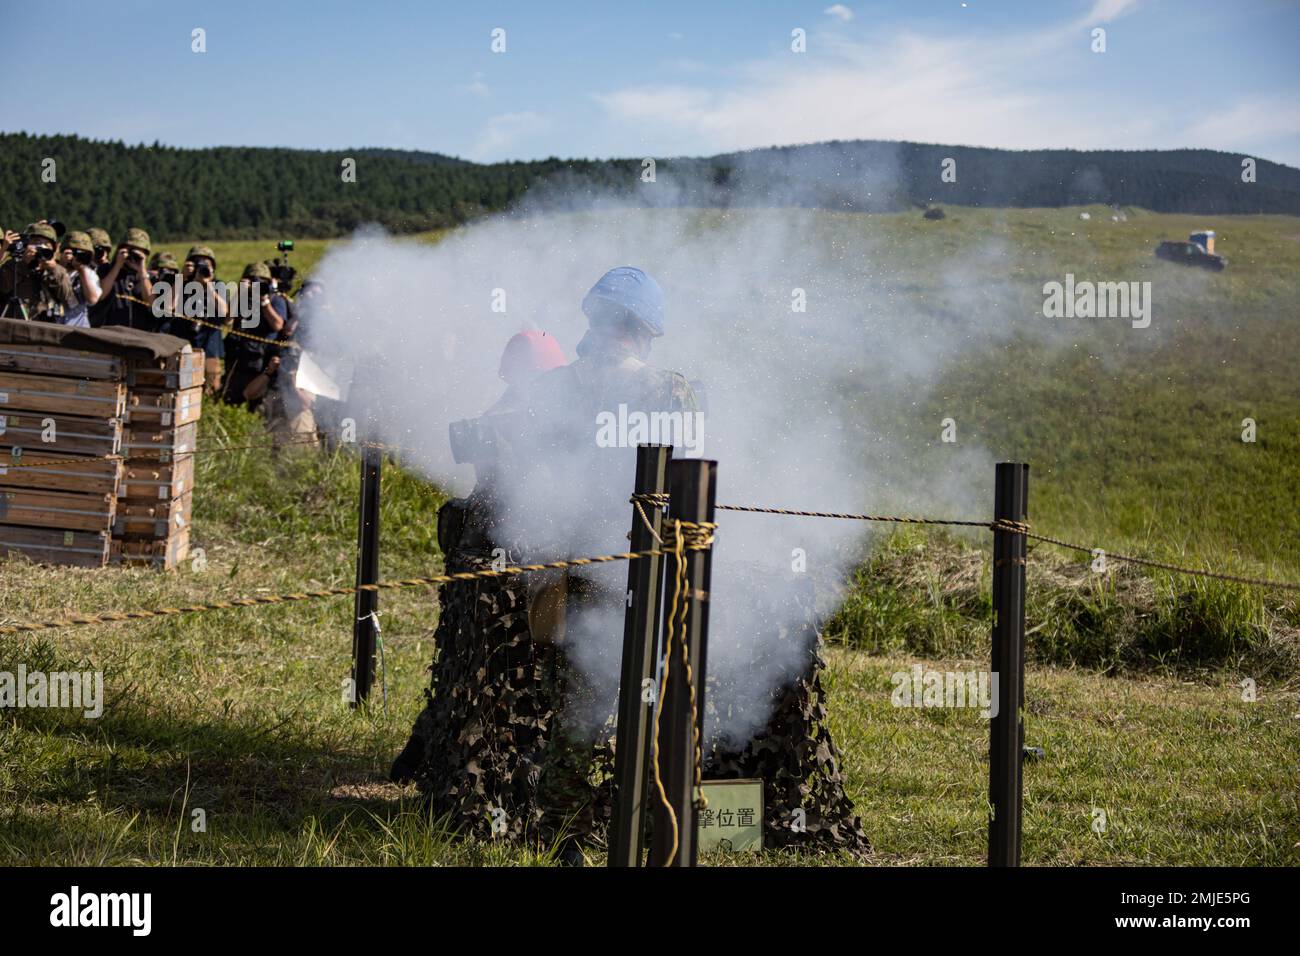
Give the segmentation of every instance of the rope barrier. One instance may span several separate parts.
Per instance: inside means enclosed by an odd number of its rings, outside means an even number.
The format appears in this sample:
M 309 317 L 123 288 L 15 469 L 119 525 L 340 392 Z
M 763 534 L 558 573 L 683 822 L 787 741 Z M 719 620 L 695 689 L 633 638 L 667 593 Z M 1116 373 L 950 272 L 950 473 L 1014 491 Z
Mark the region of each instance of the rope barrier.
M 1286 582 L 1235 575 L 1165 563 L 1078 544 L 1032 532 L 1028 523 L 1003 520 L 990 522 L 982 521 L 808 511 L 764 507 L 717 504 L 716 510 L 795 516 L 913 524 L 975 527 L 1020 534 L 1030 539 L 1089 554 L 1103 552 L 1108 560 L 1130 563 L 1181 574 L 1209 578 L 1263 588 L 1300 592 L 1300 583 Z M 632 495 L 631 501 L 649 527 L 649 522 L 641 508 L 642 502 L 660 507 L 667 506 L 669 496 L 665 493 Z
M 225 332 L 229 335 L 233 335 L 281 348 L 302 348 L 292 340 L 277 340 L 261 337 L 223 324 L 219 324 L 182 314 L 178 315 L 168 313 L 158 318 L 173 320 L 179 319 L 192 322 L 199 325 Z M 153 304 L 124 293 L 114 292 L 114 296 L 152 310 Z
M 699 551 L 712 546 L 716 524 L 687 522 L 677 519 L 672 522 L 670 553 L 675 562 L 674 588 L 669 609 L 664 647 L 664 663 L 656 706 L 652 742 L 652 763 L 654 781 L 661 801 L 667 812 L 672 832 L 671 849 L 663 866 L 671 866 L 677 855 L 680 839 L 680 827 L 675 810 L 667 796 L 660 771 L 659 749 L 660 721 L 672 665 L 674 642 L 679 648 L 689 694 L 689 714 L 697 714 L 696 690 L 685 639 L 688 604 L 684 597 L 689 586 L 684 551 L 687 547 Z M 691 724 L 694 749 L 694 790 L 700 807 L 706 804 L 701 791 L 702 746 L 698 721 L 692 716 Z
M 166 617 L 210 611 L 298 602 L 356 594 L 360 591 L 381 591 L 511 576 L 523 573 L 581 567 L 605 563 L 635 560 L 672 553 L 658 549 L 636 552 L 626 552 L 480 570 L 378 582 L 370 584 L 237 599 L 184 606 L 98 614 L 0 626 L 0 634 L 8 635 L 82 626 Z M 685 549 L 698 550 L 710 547 L 713 539 L 711 533 L 703 536 L 686 528 L 687 533 L 679 539 L 674 536 L 668 547 L 680 546 Z

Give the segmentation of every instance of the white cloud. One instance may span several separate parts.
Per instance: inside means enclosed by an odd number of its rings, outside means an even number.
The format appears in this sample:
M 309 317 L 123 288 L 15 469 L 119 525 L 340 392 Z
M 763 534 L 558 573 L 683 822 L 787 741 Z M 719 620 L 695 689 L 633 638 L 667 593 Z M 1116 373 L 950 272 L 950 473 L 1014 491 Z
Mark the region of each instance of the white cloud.
M 525 111 L 494 115 L 487 120 L 485 128 L 469 152 L 469 158 L 480 161 L 488 161 L 506 158 L 506 152 L 523 138 L 546 130 L 550 125 L 549 118 L 535 112 Z
M 482 72 L 475 72 L 471 83 L 461 87 L 460 90 L 486 99 L 492 95 L 491 90 L 483 79 L 484 75 Z
M 848 22 L 854 18 L 854 14 L 852 10 L 843 4 L 837 3 L 824 9 L 822 13 L 837 18 L 843 22 Z
M 1096 0 L 1084 20 L 1090 24 L 1103 23 L 1108 23 L 1128 13 L 1138 5 L 1139 0 Z
M 1300 106 L 1290 99 L 1276 97 L 1241 102 L 1216 110 L 1201 102 L 1203 114 L 1184 131 L 1188 143 L 1196 144 L 1215 144 L 1218 148 L 1243 150 L 1243 155 L 1259 156 L 1295 165 L 1297 157 L 1288 154 L 1288 145 L 1300 138 Z
M 909 35 L 895 36 L 876 46 L 848 42 L 822 43 L 820 57 L 779 57 L 741 69 L 741 80 L 725 90 L 685 85 L 632 87 L 596 96 L 613 119 L 638 126 L 649 143 L 664 140 L 696 143 L 696 151 L 708 152 L 833 139 L 872 138 L 1026 146 L 1058 129 L 1057 143 L 1067 139 L 1066 128 L 1075 122 L 1032 92 L 1034 86 L 1009 73 L 1001 51 L 969 39 L 936 39 Z
M 1131 149 L 1197 147 L 1229 150 L 1268 147 L 1258 155 L 1291 162 L 1300 123 L 1300 108 L 1288 104 L 1255 102 L 1212 111 L 1202 100 L 1170 105 L 1157 88 L 1131 87 L 1122 110 L 1105 90 L 1078 80 L 1082 47 L 1073 28 L 1057 25 L 1017 34 L 1003 32 L 943 36 L 878 32 L 865 41 L 834 34 L 817 38 L 817 55 L 778 55 L 727 69 L 723 87 L 685 77 L 672 84 L 630 86 L 594 95 L 607 117 L 604 154 L 634 153 L 649 143 L 658 154 L 705 154 L 750 148 L 843 139 L 886 139 L 1011 148 Z M 1133 0 L 1099 0 L 1094 6 L 1097 17 L 1117 17 L 1133 9 Z

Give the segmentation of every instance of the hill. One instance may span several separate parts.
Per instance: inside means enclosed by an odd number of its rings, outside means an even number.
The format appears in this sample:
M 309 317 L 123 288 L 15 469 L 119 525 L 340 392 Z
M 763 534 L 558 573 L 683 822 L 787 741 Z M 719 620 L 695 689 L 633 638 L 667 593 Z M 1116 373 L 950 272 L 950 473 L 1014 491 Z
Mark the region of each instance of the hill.
M 200 236 L 215 239 L 343 235 L 368 222 L 402 233 L 446 228 L 529 199 L 566 206 L 590 204 L 598 195 L 632 198 L 649 206 L 732 207 L 798 206 L 861 212 L 899 211 L 933 202 L 976 207 L 1055 207 L 1096 203 L 1141 207 L 1160 212 L 1214 214 L 1266 213 L 1300 215 L 1300 170 L 1258 159 L 1255 182 L 1242 183 L 1240 155 L 1207 150 L 1139 151 L 1006 150 L 874 141 L 835 142 L 764 149 L 700 158 L 658 158 L 653 184 L 642 181 L 642 157 L 610 160 L 560 159 L 479 164 L 436 153 L 375 148 L 353 148 L 330 151 L 243 147 L 195 149 L 0 132 L 0 223 L 14 229 L 41 215 L 75 226 L 100 225 L 116 235 L 130 225 L 142 225 L 157 239 Z M 357 159 L 355 182 L 343 182 L 343 159 Z M 944 160 L 954 160 L 955 182 L 941 179 Z M 54 159 L 54 182 L 44 180 L 47 159 Z

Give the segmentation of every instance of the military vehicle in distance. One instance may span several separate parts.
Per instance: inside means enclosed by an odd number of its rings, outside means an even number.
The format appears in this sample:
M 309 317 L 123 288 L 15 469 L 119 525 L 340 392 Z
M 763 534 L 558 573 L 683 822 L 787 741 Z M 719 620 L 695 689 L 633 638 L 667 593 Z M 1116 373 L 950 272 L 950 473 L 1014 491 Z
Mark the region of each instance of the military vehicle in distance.
M 1197 266 L 1215 271 L 1221 271 L 1226 267 L 1228 260 L 1224 257 L 1214 253 L 1215 232 L 1206 230 L 1190 234 L 1188 241 L 1162 241 L 1155 250 L 1156 257 L 1169 261 L 1187 265 Z

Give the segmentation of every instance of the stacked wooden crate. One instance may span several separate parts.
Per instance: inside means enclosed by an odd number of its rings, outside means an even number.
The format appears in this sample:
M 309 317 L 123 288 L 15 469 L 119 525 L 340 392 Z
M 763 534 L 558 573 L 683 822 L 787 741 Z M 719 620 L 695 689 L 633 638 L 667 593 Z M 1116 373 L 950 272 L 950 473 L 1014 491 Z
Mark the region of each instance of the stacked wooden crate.
M 42 563 L 102 566 L 109 560 L 172 567 L 187 556 L 192 509 L 193 457 L 202 390 L 204 356 L 179 339 L 122 329 L 82 330 L 0 319 L 0 557 L 18 553 Z
M 194 478 L 194 454 L 203 393 L 204 353 L 187 348 L 161 361 L 132 360 L 128 366 L 128 395 L 123 447 L 125 473 L 120 489 L 112 546 L 113 559 L 129 563 L 146 563 L 169 568 L 186 559 L 189 550 Z
M 23 554 L 37 562 L 95 567 L 107 562 L 120 487 L 124 469 L 120 455 L 126 399 L 125 362 L 120 356 L 48 345 L 0 341 L 0 556 Z

